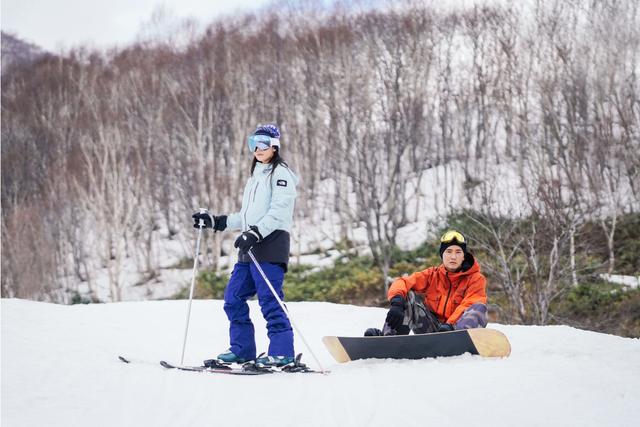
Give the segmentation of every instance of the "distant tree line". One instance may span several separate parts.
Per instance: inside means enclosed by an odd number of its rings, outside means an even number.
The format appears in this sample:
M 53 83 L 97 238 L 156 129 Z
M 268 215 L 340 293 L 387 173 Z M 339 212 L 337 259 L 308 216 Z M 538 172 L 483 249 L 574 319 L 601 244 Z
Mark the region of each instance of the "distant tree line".
M 153 40 L 102 53 L 80 48 L 61 56 L 47 56 L 28 66 L 13 66 L 2 77 L 2 295 L 65 302 L 80 281 L 94 285 L 96 269 L 107 268 L 112 301 L 121 300 L 124 259 L 134 260 L 139 272 L 152 278 L 158 268 L 158 239 L 162 236 L 185 240 L 185 247 L 191 249 L 190 212 L 201 205 L 221 214 L 237 209 L 251 160 L 244 140 L 257 123 L 276 122 L 283 128 L 283 155 L 302 178 L 295 220 L 308 224 L 333 218 L 335 242 L 353 240 L 355 229 L 364 227 L 369 248 L 384 277 L 388 276 L 399 229 L 421 217 L 420 205 L 412 202 L 421 195 L 426 173 L 436 167 L 443 172 L 428 185 L 439 189 L 431 203 L 445 213 L 455 204 L 451 181 L 456 181 L 477 228 L 468 231 L 494 255 L 496 276 L 511 296 L 516 311 L 527 310 L 519 295 L 526 287 L 536 298 L 537 321 L 545 322 L 548 304 L 560 289 L 578 281 L 580 227 L 588 220 L 598 221 L 607 237 L 609 270 L 613 272 L 616 219 L 623 214 L 637 212 L 640 199 L 640 98 L 639 93 L 640 5 L 634 1 L 554 0 L 446 9 L 423 3 L 401 2 L 392 7 L 361 11 L 339 6 L 322 13 L 291 8 L 216 22 L 184 47 Z M 495 193 L 495 180 L 488 179 L 502 166 L 507 167 L 522 197 L 523 212 L 498 213 L 509 197 Z M 206 241 L 212 266 L 217 270 L 223 247 L 220 232 Z M 514 256 L 527 257 L 526 273 L 509 269 Z M 527 216 L 526 225 L 504 219 L 515 215 Z M 293 241 L 307 238 L 304 228 L 298 228 Z

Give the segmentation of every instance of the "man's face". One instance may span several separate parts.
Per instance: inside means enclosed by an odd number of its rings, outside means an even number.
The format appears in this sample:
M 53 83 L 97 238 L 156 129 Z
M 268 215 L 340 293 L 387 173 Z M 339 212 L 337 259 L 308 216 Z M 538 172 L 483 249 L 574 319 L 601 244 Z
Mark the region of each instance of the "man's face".
M 446 269 L 450 271 L 457 271 L 461 266 L 464 260 L 464 253 L 461 247 L 456 245 L 452 245 L 447 248 L 443 253 L 443 263 Z

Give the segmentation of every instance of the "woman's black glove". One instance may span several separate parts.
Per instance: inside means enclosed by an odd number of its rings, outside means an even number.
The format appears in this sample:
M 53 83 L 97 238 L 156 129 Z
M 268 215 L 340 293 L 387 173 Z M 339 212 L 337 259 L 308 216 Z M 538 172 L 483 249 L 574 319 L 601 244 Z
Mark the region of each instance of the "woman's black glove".
M 227 227 L 227 215 L 222 215 L 218 216 L 214 216 L 214 222 L 213 227 L 214 231 L 224 231 Z
M 235 240 L 234 247 L 239 248 L 240 251 L 246 253 L 250 249 L 257 243 L 263 239 L 258 230 L 256 226 L 251 226 L 249 230 L 244 232 Z
M 386 322 L 389 327 L 395 330 L 402 325 L 404 318 L 404 310 L 406 303 L 404 299 L 400 296 L 395 296 L 390 300 L 391 305 L 386 318 Z
M 227 226 L 227 215 L 213 216 L 207 211 L 204 212 L 197 212 L 192 215 L 192 217 L 194 220 L 194 228 L 201 228 L 200 221 L 203 220 L 204 224 L 204 228 L 211 228 L 217 231 L 224 231 Z

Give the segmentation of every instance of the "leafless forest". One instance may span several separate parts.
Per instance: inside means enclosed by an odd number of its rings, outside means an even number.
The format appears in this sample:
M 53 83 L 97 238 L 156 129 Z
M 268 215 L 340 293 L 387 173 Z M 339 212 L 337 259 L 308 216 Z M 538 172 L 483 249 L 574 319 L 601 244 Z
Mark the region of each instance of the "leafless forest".
M 596 220 L 610 239 L 601 243 L 611 250 L 610 270 L 614 272 L 613 248 L 617 217 L 638 211 L 640 196 L 640 98 L 639 94 L 640 2 L 563 0 L 502 3 L 451 10 L 406 2 L 393 7 L 355 12 L 341 7 L 320 13 L 292 8 L 213 23 L 206 32 L 181 47 L 163 42 L 146 42 L 103 53 L 78 48 L 62 56 L 47 56 L 33 64 L 8 70 L 2 79 L 2 294 L 8 296 L 64 302 L 79 281 L 89 281 L 96 264 L 109 270 L 112 301 L 120 300 L 122 260 L 134 257 L 140 271 L 151 276 L 157 268 L 154 253 L 160 237 L 181 239 L 193 209 L 204 205 L 219 213 L 237 209 L 250 164 L 245 139 L 257 123 L 278 122 L 283 130 L 283 154 L 302 178 L 296 215 L 300 221 L 328 208 L 340 214 L 340 237 L 348 239 L 354 227 L 367 227 L 367 241 L 377 264 L 386 275 L 398 230 L 420 214 L 406 208 L 412 194 L 404 186 L 420 181 L 430 168 L 461 164 L 470 219 L 478 225 L 471 237 L 494 256 L 487 267 L 509 296 L 516 318 L 544 322 L 552 296 L 578 279 L 581 225 Z M 487 172 L 502 164 L 515 165 L 518 187 L 524 189 L 530 220 L 527 231 L 516 230 L 489 209 L 499 203 L 486 183 Z M 220 233 L 208 241 L 215 267 L 221 252 Z M 336 184 L 330 200 L 318 194 L 327 181 Z M 527 259 L 525 270 L 513 269 L 514 257 Z M 533 295 L 535 311 L 525 313 L 525 300 Z

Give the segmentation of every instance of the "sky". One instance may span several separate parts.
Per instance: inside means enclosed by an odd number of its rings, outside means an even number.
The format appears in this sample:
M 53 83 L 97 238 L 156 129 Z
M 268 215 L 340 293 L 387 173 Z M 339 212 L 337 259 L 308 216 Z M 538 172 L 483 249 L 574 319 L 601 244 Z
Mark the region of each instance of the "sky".
M 151 21 L 152 15 L 163 9 L 172 21 L 184 18 L 194 18 L 199 24 L 204 25 L 216 18 L 240 11 L 247 11 L 265 4 L 267 0 L 114 0 L 107 1 L 88 0 L 1 0 L 1 31 L 9 32 L 26 41 L 37 45 L 51 52 L 55 52 L 82 44 L 98 48 L 103 48 L 126 44 L 134 41 L 142 28 Z

